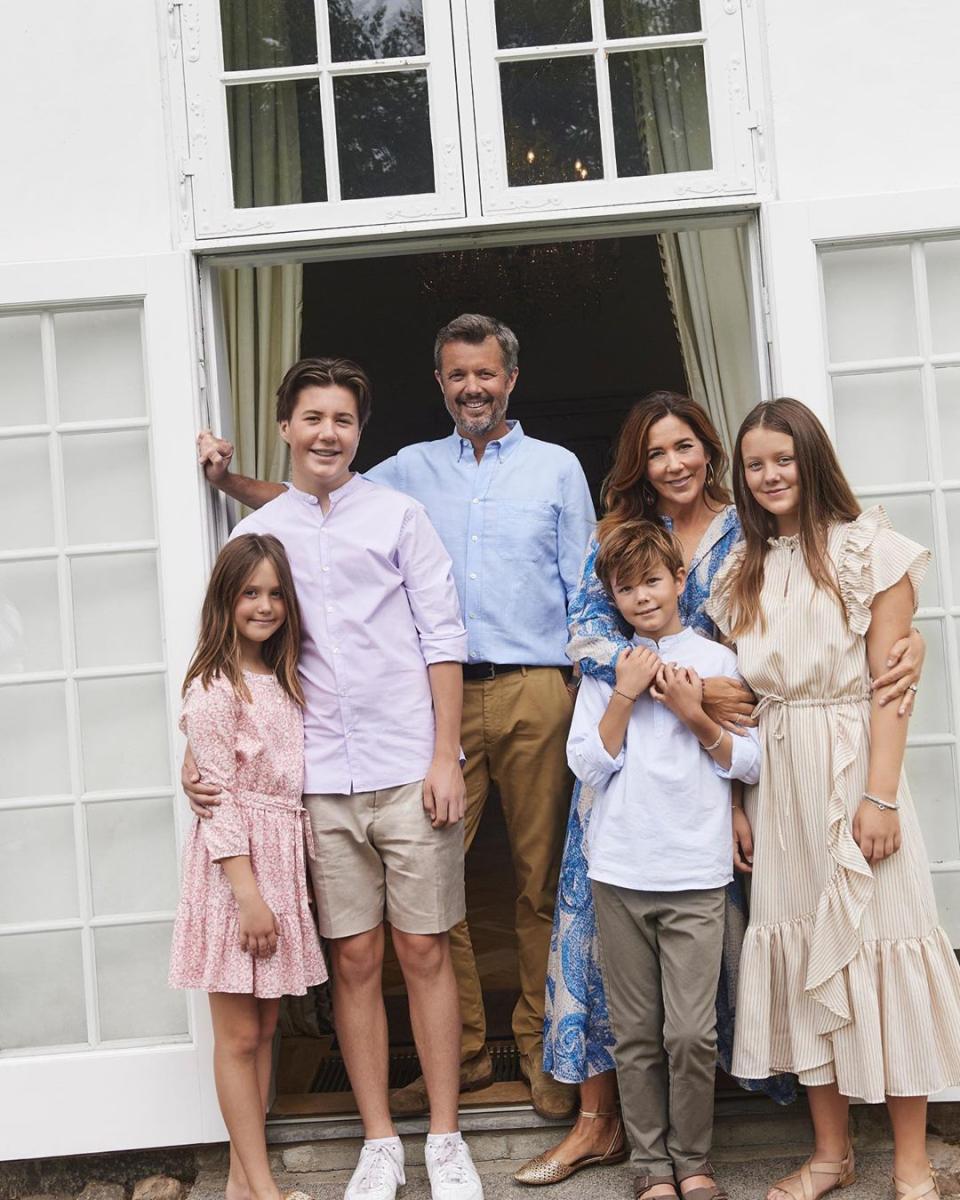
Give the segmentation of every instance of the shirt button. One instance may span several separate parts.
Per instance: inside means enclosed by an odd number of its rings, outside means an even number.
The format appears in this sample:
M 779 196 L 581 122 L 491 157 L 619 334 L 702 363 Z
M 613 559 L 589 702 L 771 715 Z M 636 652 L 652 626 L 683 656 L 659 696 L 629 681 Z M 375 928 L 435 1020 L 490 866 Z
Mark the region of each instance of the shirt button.
M 327 612 L 331 614 L 334 610 L 334 606 L 332 605 L 328 605 L 327 608 Z
M 332 650 L 333 653 L 336 654 L 340 651 L 338 647 L 333 647 Z
M 469 577 L 472 579 L 476 579 L 477 577 L 477 573 L 475 572 L 471 572 Z
M 477 614 L 473 612 L 472 612 L 470 613 L 469 614 L 469 618 L 472 619 L 476 619 Z
M 479 503 L 479 498 L 476 497 L 472 499 L 472 503 L 476 504 Z
M 473 542 L 477 542 L 478 540 L 478 535 L 472 535 L 471 537 L 471 541 Z
M 325 565 L 324 564 L 321 568 L 323 572 L 325 572 L 329 571 L 329 566 Z
M 469 657 L 475 659 L 478 657 L 478 652 L 469 652 Z

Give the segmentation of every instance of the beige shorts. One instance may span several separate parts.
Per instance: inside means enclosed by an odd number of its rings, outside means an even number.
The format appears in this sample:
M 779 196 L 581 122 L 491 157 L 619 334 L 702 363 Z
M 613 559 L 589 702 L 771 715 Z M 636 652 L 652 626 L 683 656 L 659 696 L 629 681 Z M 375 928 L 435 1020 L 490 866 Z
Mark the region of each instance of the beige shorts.
M 423 781 L 417 782 L 379 791 L 348 794 L 304 794 L 303 800 L 313 830 L 315 856 L 308 860 L 316 899 L 319 931 L 326 938 L 344 938 L 375 928 L 385 920 L 402 932 L 421 934 L 444 933 L 465 916 L 463 822 L 435 830 L 423 806 Z

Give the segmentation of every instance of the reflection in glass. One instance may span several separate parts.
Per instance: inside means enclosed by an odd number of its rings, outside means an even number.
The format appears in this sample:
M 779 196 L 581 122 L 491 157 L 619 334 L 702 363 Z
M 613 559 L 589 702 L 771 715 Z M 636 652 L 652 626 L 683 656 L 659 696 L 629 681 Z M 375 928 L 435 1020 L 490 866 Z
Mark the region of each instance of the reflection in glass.
M 0 318 L 0 426 L 44 424 L 46 420 L 40 326 L 39 315 L 17 315 Z
M 629 177 L 668 173 L 709 170 L 712 166 L 709 117 L 702 46 L 611 54 L 608 58 L 618 177 Z
M 593 57 L 576 56 L 568 58 L 500 63 L 500 75 L 508 180 L 510 186 L 517 186 L 575 182 L 603 178 L 603 165 L 598 114 L 594 62 Z
M 348 75 L 333 80 L 342 196 L 345 200 L 374 197 L 428 193 L 435 191 L 426 71 Z
M 422 0 L 327 0 L 332 57 L 336 62 L 409 57 L 425 54 L 425 48 Z
M 895 494 L 884 496 L 874 496 L 860 499 L 864 510 L 880 503 L 886 512 L 895 530 L 923 546 L 932 550 L 935 546 L 933 520 L 930 494 Z M 939 570 L 936 555 L 930 562 L 920 589 L 920 607 L 940 605 Z
M 22 808 L 0 811 L 0 923 L 10 923 L 67 919 L 79 916 L 73 807 Z
M 0 439 L 0 550 L 49 547 L 54 541 L 53 507 L 50 474 L 48 437 Z
M 172 799 L 157 799 L 99 802 L 84 805 L 90 858 L 94 915 L 168 911 L 175 908 L 177 895 L 177 873 Z M 151 869 L 145 872 L 142 865 L 148 861 Z
M 20 562 L 0 562 L 0 674 L 53 670 L 62 666 L 57 566 L 54 560 L 27 560 Z
M 72 584 L 78 666 L 82 668 L 152 663 L 163 659 L 156 559 L 154 551 L 134 554 L 86 555 L 71 560 Z
M 63 795 L 71 792 L 64 682 L 12 684 L 0 689 L 0 799 L 25 796 Z
M 701 27 L 699 0 L 604 0 L 604 11 L 607 38 L 629 38 L 649 36 L 663 36 L 700 31 Z
M 854 486 L 923 482 L 929 478 L 925 425 L 920 371 L 910 370 L 834 377 L 832 381 L 837 448 L 847 476 Z M 863 437 L 868 428 L 871 436 Z
M 317 63 L 317 43 L 313 0 L 220 0 L 220 9 L 224 64 L 226 72 Z
M 140 309 L 116 308 L 57 313 L 54 318 L 60 421 L 71 422 L 137 417 L 145 415 L 144 375 L 141 348 Z
M 96 928 L 94 932 L 101 1035 L 104 1040 L 112 1040 L 187 1034 L 185 994 L 167 987 L 171 925 L 165 923 Z
M 236 209 L 327 201 L 319 85 L 315 79 L 227 86 L 226 97 L 234 203 Z
M 960 240 L 930 241 L 924 247 L 926 264 L 933 352 L 955 354 L 960 352 Z
M 0 1045 L 5 1050 L 84 1043 L 88 1040 L 85 1015 L 81 939 L 80 930 L 48 932 L 0 936 L 0 1025 Z
M 908 746 L 905 756 L 905 769 L 928 854 L 933 862 L 954 860 L 960 856 L 960 842 L 957 825 L 956 770 L 953 747 L 949 745 Z
M 68 537 L 70 544 L 111 543 L 149 539 L 155 536 L 150 461 L 147 433 L 144 429 L 114 432 L 64 435 L 61 442 L 63 461 Z
M 169 751 L 167 733 L 165 680 L 163 676 L 139 675 L 130 677 L 78 680 L 84 791 L 120 790 L 167 786 L 170 779 Z
M 592 37 L 590 9 L 590 0 L 563 0 L 562 4 L 554 0 L 528 0 L 520 5 L 514 0 L 495 0 L 495 9 L 498 44 L 501 48 L 540 46 L 590 41 Z
M 887 245 L 823 252 L 821 258 L 825 298 L 830 360 L 835 363 L 912 355 L 918 353 L 910 247 L 905 245 Z

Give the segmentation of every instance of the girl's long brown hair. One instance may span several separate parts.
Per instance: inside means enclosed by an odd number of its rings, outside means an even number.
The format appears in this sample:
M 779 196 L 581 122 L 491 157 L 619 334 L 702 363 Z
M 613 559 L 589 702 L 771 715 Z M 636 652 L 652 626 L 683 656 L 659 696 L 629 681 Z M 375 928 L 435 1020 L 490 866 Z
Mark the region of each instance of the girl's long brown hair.
M 213 568 L 201 612 L 201 628 L 197 646 L 187 671 L 182 690 L 183 695 L 194 678 L 199 678 L 205 690 L 213 678 L 221 676 L 229 680 L 238 695 L 250 703 L 252 697 L 243 676 L 239 639 L 234 617 L 235 608 L 245 585 L 261 562 L 267 561 L 274 567 L 286 609 L 286 620 L 262 646 L 263 661 L 272 671 L 287 694 L 302 707 L 304 698 L 297 670 L 301 631 L 301 620 L 290 567 L 282 543 L 272 535 L 249 534 L 238 536 L 223 547 Z
M 648 443 L 652 425 L 668 416 L 673 416 L 689 425 L 708 455 L 709 464 L 704 492 L 719 507 L 731 504 L 732 498 L 725 483 L 728 461 L 718 433 L 705 410 L 694 400 L 671 391 L 655 391 L 637 401 L 629 411 L 619 432 L 613 466 L 604 482 L 601 495 L 605 514 L 598 525 L 597 534 L 600 539 L 623 522 L 639 520 L 656 520 L 657 494 L 646 480 Z
M 747 484 L 742 447 L 745 436 L 754 429 L 766 428 L 792 437 L 799 484 L 799 538 L 804 560 L 816 586 L 831 592 L 842 607 L 842 598 L 834 570 L 827 557 L 827 537 L 830 524 L 855 520 L 862 511 L 839 464 L 826 430 L 812 411 L 796 399 L 783 397 L 757 405 L 747 416 L 738 431 L 733 462 L 734 493 L 744 536 L 745 550 L 742 565 L 729 585 L 730 608 L 733 615 L 731 634 L 733 638 L 753 627 L 758 619 L 764 627 L 760 601 L 768 539 L 778 535 L 777 519 L 757 502 Z

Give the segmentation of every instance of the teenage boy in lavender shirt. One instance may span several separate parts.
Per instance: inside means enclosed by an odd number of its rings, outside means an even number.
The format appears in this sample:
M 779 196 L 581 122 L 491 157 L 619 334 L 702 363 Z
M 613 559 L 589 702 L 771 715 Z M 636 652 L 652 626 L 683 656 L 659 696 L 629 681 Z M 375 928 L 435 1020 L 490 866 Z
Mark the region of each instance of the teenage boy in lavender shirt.
M 447 931 L 464 917 L 464 789 L 459 746 L 466 639 L 449 557 L 418 501 L 350 471 L 370 411 L 372 390 L 363 369 L 346 359 L 305 359 L 290 368 L 277 391 L 277 420 L 291 453 L 292 487 L 238 524 L 233 533 L 270 533 L 281 539 L 290 560 L 302 616 L 300 671 L 305 697 L 305 795 L 316 852 L 310 863 L 321 933 L 327 940 L 333 966 L 335 1019 L 338 1038 L 364 1127 L 365 1143 L 344 1200 L 391 1200 L 404 1180 L 403 1149 L 390 1116 L 387 1088 L 388 1044 L 381 980 L 386 920 L 404 976 L 416 1044 L 430 1099 L 430 1127 L 425 1154 L 433 1200 L 482 1200 L 482 1186 L 458 1129 L 460 1017 Z

